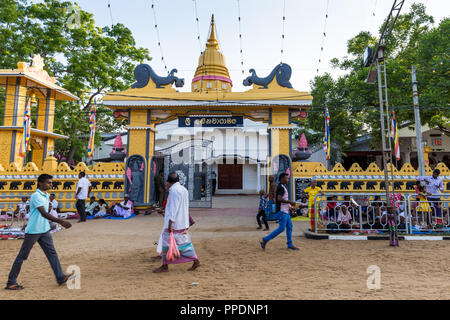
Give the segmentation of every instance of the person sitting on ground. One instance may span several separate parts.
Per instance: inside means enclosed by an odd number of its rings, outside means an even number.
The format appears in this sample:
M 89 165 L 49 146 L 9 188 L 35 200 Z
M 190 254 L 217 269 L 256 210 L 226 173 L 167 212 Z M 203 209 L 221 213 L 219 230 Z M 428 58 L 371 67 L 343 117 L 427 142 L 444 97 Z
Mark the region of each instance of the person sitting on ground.
M 91 196 L 90 199 L 89 203 L 86 205 L 85 210 L 86 214 L 91 216 L 96 214 L 97 212 L 96 207 L 98 207 L 99 206 L 97 202 L 96 201 L 95 196 Z
M 353 222 L 352 216 L 349 210 L 348 209 L 347 211 L 345 206 L 342 206 L 337 218 L 337 224 L 339 225 L 339 229 L 349 229 L 353 228 L 351 226 Z
M 308 199 L 306 196 L 302 196 L 299 203 L 297 203 L 298 205 L 297 212 L 297 216 L 308 216 Z
M 97 213 L 94 215 L 94 219 L 98 219 L 106 216 L 109 215 L 110 211 L 110 210 L 105 200 L 103 199 L 99 199 L 98 205 L 96 211 L 97 209 Z
M 23 196 L 20 203 L 18 203 L 16 208 L 14 212 L 14 216 L 19 217 L 22 219 L 26 219 L 27 220 L 29 216 L 29 211 L 30 205 L 27 197 L 25 196 Z
M 265 227 L 264 231 L 270 230 L 265 216 L 267 203 L 265 191 L 264 190 L 260 190 L 259 193 L 260 198 L 258 212 L 256 217 L 258 225 L 258 228 L 256 229 L 262 229 L 261 218 L 265 225 Z
M 129 200 L 129 196 L 130 195 L 126 194 L 124 196 L 124 200 L 121 202 L 116 204 L 113 209 L 113 216 L 118 217 L 128 218 L 132 215 L 133 211 L 133 204 L 131 200 Z

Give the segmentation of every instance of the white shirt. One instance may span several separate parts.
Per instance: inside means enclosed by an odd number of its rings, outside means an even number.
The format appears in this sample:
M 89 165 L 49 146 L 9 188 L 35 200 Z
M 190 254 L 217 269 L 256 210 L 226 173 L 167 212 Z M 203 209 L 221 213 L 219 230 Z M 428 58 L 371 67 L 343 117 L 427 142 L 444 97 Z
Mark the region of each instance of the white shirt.
M 168 228 L 169 220 L 173 221 L 172 222 L 172 230 L 181 230 L 189 228 L 189 195 L 188 190 L 184 187 L 178 182 L 174 183 L 169 190 L 169 192 L 165 209 L 164 229 Z
M 80 187 L 81 189 L 81 190 L 77 196 L 76 198 L 82 200 L 86 200 L 86 199 L 88 196 L 88 190 L 91 185 L 91 184 L 87 178 L 86 177 L 82 177 L 84 178 L 79 179 L 77 183 L 76 189 L 76 193 Z

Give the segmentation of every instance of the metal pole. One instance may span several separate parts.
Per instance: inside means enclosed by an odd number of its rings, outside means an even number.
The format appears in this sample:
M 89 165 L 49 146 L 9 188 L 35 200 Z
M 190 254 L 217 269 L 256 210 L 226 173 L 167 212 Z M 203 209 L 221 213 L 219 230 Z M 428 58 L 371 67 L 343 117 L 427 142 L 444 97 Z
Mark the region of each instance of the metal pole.
M 389 201 L 389 181 L 387 169 L 386 148 L 385 127 L 384 123 L 385 119 L 384 114 L 384 104 L 382 82 L 381 67 L 380 63 L 382 63 L 383 59 L 383 52 L 384 48 L 380 48 L 377 53 L 378 57 L 377 58 L 377 72 L 378 80 L 379 94 L 380 116 L 381 133 L 382 147 L 383 164 L 384 168 L 385 185 L 386 197 L 386 203 L 390 202 Z
M 412 76 L 413 99 L 415 120 L 416 138 L 417 151 L 418 155 L 418 159 L 419 175 L 424 177 L 425 173 L 425 169 L 423 149 L 422 141 L 421 124 L 419 105 L 417 85 L 416 75 L 415 70 L 414 64 L 411 68 Z

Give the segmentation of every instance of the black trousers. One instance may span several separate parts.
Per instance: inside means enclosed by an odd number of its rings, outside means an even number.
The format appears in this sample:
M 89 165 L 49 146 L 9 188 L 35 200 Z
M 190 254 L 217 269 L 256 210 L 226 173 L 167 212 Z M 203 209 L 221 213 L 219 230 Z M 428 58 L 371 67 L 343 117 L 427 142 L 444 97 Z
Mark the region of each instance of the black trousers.
M 85 203 L 85 200 L 81 199 L 77 199 L 76 203 L 76 207 L 78 214 L 79 212 L 80 217 L 80 221 L 86 221 Z
M 265 225 L 266 228 L 269 229 L 268 223 L 267 223 L 265 215 L 265 211 L 263 210 L 259 210 L 257 216 L 256 215 L 257 222 L 259 227 L 262 227 L 261 221 L 260 221 L 262 216 L 262 220 Z
M 45 254 L 51 266 L 56 278 L 57 282 L 60 283 L 65 278 L 65 274 L 63 272 L 59 261 L 58 256 L 54 247 L 52 238 L 50 232 L 40 234 L 26 234 L 24 239 L 20 250 L 12 266 L 8 279 L 7 286 L 11 285 L 16 284 L 17 278 L 20 272 L 23 262 L 27 259 L 32 248 L 36 242 L 38 242 Z

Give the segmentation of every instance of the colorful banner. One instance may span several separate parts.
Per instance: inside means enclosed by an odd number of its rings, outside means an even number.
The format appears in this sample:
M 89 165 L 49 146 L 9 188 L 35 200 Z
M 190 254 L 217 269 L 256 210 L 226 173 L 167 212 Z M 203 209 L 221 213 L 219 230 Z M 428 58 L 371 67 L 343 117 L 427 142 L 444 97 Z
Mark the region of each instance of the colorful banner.
M 391 114 L 391 138 L 393 139 L 394 147 L 394 155 L 396 159 L 396 160 L 400 160 L 400 154 L 399 143 L 398 132 L 396 116 L 394 111 L 392 111 Z
M 325 117 L 325 135 L 323 141 L 323 147 L 326 154 L 326 160 L 330 160 L 331 156 L 331 152 L 330 135 L 330 128 L 329 126 L 330 118 L 328 110 L 328 108 L 326 108 Z
M 31 100 L 32 99 L 28 98 L 25 108 L 24 113 L 24 120 L 23 124 L 24 128 L 22 140 L 19 149 L 19 156 L 25 159 L 29 145 L 30 136 L 31 130 Z
M 89 126 L 91 130 L 90 132 L 90 136 L 88 146 L 88 154 L 89 158 L 92 158 L 93 156 L 94 148 L 95 144 L 94 139 L 95 141 L 95 125 L 96 117 L 95 102 L 94 102 L 91 107 L 90 112 Z

